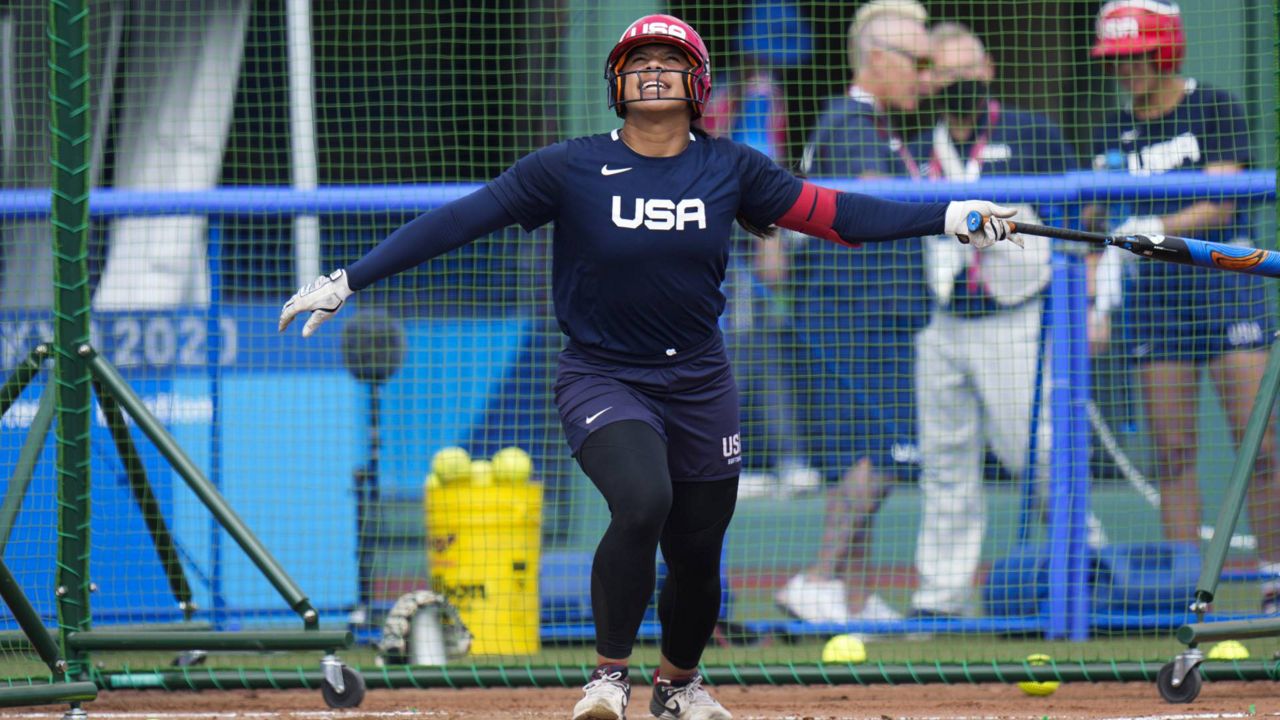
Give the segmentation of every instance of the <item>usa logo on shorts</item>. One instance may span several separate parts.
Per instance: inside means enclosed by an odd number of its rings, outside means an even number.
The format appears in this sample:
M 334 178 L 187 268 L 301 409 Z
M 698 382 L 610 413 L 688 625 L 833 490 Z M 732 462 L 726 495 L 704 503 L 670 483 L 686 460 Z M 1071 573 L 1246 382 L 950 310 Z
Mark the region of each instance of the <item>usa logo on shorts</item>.
M 722 454 L 726 459 L 726 464 L 733 464 L 741 461 L 741 444 L 740 433 L 736 433 L 722 438 Z

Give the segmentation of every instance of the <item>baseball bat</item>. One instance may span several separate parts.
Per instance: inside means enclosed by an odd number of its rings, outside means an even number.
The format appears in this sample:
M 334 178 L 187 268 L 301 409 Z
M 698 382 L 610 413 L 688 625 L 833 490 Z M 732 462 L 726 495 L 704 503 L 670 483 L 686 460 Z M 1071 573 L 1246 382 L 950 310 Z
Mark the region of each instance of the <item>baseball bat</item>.
M 1275 278 L 1280 277 L 1280 252 L 1230 245 L 1222 243 L 1164 235 L 1111 235 L 1009 221 L 1010 233 L 1020 233 L 1105 246 L 1116 246 L 1140 256 L 1157 260 Z M 972 232 L 980 231 L 985 216 L 975 211 L 967 215 L 967 227 Z

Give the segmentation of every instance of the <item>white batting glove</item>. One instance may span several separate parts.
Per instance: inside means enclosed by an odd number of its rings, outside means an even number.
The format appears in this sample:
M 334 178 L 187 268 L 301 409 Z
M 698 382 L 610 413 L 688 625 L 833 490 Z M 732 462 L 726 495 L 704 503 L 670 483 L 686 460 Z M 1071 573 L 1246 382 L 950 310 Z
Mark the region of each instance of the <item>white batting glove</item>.
M 1112 235 L 1123 236 L 1138 235 L 1149 236 L 1165 235 L 1165 226 L 1160 216 L 1133 216 L 1128 218 L 1112 231 Z
M 1010 218 L 1017 214 L 1017 210 L 997 205 L 988 201 L 970 200 L 968 201 L 954 201 L 949 204 L 946 211 L 944 229 L 946 233 L 956 235 L 962 243 L 970 244 L 977 249 L 987 248 L 1002 240 L 1009 240 L 1020 247 L 1024 245 L 1023 240 L 1011 231 L 1005 219 Z M 981 233 L 969 229 L 969 217 L 975 213 L 982 217 Z
M 329 274 L 320 276 L 314 281 L 302 287 L 283 305 L 278 324 L 278 331 L 284 331 L 298 315 L 305 312 L 312 312 L 302 330 L 303 337 L 310 337 L 320 325 L 327 321 L 342 308 L 346 301 L 353 293 L 349 286 L 345 270 L 340 269 Z

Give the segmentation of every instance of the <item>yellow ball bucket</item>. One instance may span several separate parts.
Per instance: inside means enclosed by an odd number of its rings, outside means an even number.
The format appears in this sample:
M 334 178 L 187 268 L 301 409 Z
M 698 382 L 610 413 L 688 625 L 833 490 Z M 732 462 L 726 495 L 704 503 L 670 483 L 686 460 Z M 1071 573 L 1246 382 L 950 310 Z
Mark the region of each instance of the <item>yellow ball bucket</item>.
M 533 654 L 539 652 L 539 581 L 542 487 L 538 482 L 513 485 L 468 486 L 447 484 L 428 489 L 425 494 L 428 556 L 433 591 L 444 595 L 458 608 L 463 621 L 474 637 L 471 653 L 477 655 L 512 655 Z

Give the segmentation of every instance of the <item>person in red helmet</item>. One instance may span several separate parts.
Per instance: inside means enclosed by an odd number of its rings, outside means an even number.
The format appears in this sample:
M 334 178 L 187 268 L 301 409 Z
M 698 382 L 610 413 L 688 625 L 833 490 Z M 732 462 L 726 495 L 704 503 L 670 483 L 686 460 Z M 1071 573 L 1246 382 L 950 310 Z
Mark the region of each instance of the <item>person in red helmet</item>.
M 1109 248 L 1097 262 L 1090 332 L 1095 352 L 1113 344 L 1125 368 L 1138 368 L 1161 493 L 1160 510 L 1165 539 L 1200 546 L 1203 517 L 1197 474 L 1197 425 L 1201 376 L 1207 374 L 1221 398 L 1234 441 L 1242 436 L 1261 380 L 1276 327 L 1267 299 L 1268 291 L 1262 278 L 1152 262 L 1127 263 L 1130 254 Z M 1093 144 L 1094 168 L 1143 176 L 1176 172 L 1238 173 L 1249 165 L 1249 133 L 1242 108 L 1233 96 L 1180 73 L 1187 43 L 1178 5 L 1160 0 L 1114 0 L 1099 11 L 1092 55 L 1101 60 L 1129 99 L 1128 105 L 1110 114 L 1098 130 Z M 1254 245 L 1247 210 L 1228 199 L 1155 198 L 1088 207 L 1085 219 L 1097 230 L 1123 234 L 1188 236 L 1218 242 Z M 1249 486 L 1248 507 L 1261 571 L 1268 576 L 1262 584 L 1262 612 L 1280 613 L 1280 468 L 1277 464 L 1274 428 L 1268 428 Z M 1115 343 L 1111 331 L 1113 315 L 1118 319 Z
M 608 103 L 623 120 L 621 128 L 600 135 L 572 139 L 532 152 L 486 186 L 423 215 L 395 231 L 355 263 L 302 287 L 282 308 L 279 330 L 307 312 L 304 337 L 337 313 L 355 291 L 516 222 L 529 231 L 554 221 L 552 287 L 556 318 L 568 340 L 559 357 L 554 393 L 570 450 L 610 508 L 610 521 L 594 556 L 591 585 L 597 666 L 572 714 L 575 720 L 623 718 L 630 698 L 629 657 L 655 586 L 655 554 L 660 547 L 668 570 L 657 603 L 663 637 L 649 710 L 664 720 L 721 720 L 732 716 L 703 688 L 697 667 L 717 621 L 721 604 L 720 561 L 724 537 L 734 511 L 742 456 L 738 393 L 717 323 L 726 301 L 720 289 L 725 274 L 734 220 L 758 232 L 776 224 L 848 246 L 947 232 L 982 248 L 1011 237 L 1006 219 L 1014 212 L 988 202 L 902 203 L 822 188 L 795 177 L 753 148 L 694 129 L 712 89 L 711 61 L 706 46 L 693 28 L 672 15 L 648 15 L 629 25 L 609 55 L 605 70 Z M 985 218 L 981 231 L 968 232 L 965 219 L 974 212 Z

